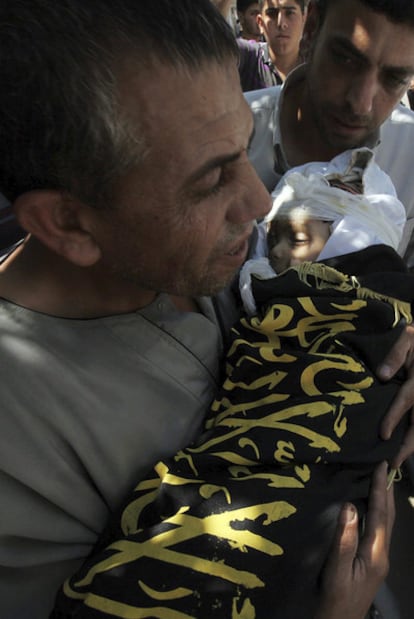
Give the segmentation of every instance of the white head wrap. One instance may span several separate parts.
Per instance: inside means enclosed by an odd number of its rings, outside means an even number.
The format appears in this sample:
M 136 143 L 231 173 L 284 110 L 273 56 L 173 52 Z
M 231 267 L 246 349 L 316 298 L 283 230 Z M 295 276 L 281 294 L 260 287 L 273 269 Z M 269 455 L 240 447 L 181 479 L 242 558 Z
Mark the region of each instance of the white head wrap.
M 265 220 L 266 225 L 277 215 L 299 216 L 332 222 L 330 236 L 318 257 L 321 260 L 349 253 L 377 244 L 386 244 L 397 250 L 406 220 L 406 213 L 404 207 L 397 197 L 393 183 L 387 174 L 380 169 L 373 159 L 374 153 L 368 147 L 346 151 L 329 162 L 316 162 L 293 168 L 284 175 L 272 194 L 274 199 L 272 208 Z M 251 288 L 251 275 L 254 274 L 263 279 L 274 277 L 275 274 L 266 257 L 258 259 L 257 253 L 255 259 L 246 262 L 240 274 L 240 289 L 245 309 L 251 315 L 257 311 Z M 359 182 L 362 186 L 362 193 L 355 193 L 330 185 L 332 179 L 351 184 Z M 265 248 L 263 240 L 260 247 Z
M 374 154 L 368 147 L 346 151 L 327 163 L 319 162 L 306 164 L 292 169 L 285 174 L 272 194 L 274 199 L 272 208 L 266 219 L 267 223 L 277 215 L 288 215 L 294 217 L 295 213 L 318 219 L 333 222 L 332 233 L 318 259 L 323 259 L 353 252 L 371 245 L 383 243 L 397 249 L 401 239 L 406 217 L 404 206 L 398 199 L 392 182 L 388 175 L 380 169 L 373 159 Z M 329 181 L 334 180 L 350 183 L 360 182 L 362 186 L 362 193 L 353 193 L 330 185 Z

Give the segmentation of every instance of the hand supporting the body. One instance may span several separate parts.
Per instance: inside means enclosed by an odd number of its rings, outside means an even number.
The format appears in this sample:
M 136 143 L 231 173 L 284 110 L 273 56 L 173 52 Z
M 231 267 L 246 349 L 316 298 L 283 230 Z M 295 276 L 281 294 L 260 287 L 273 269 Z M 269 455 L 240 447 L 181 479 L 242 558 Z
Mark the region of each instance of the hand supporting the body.
M 381 430 L 381 435 L 384 440 L 388 439 L 399 422 L 406 413 L 411 414 L 411 425 L 405 436 L 400 450 L 395 458 L 390 464 L 394 468 L 398 468 L 407 457 L 414 453 L 414 338 L 414 325 L 407 326 L 377 371 L 378 377 L 384 381 L 388 381 L 395 375 L 397 371 L 404 367 L 407 374 L 406 380 L 399 390 L 395 399 L 383 422 Z
M 365 619 L 377 591 L 388 573 L 388 558 L 391 535 L 395 514 L 393 489 L 387 490 L 387 465 L 384 463 L 377 468 L 373 477 L 364 532 L 359 540 L 357 511 L 351 503 L 344 506 L 339 518 L 335 539 L 323 573 L 321 603 L 314 619 Z

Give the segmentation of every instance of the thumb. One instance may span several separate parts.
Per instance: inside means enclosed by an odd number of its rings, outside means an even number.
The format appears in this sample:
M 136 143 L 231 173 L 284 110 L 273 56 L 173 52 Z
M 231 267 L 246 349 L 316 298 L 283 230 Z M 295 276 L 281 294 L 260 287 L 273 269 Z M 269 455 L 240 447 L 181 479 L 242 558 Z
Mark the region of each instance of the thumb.
M 330 579 L 331 575 L 335 580 L 342 575 L 344 583 L 349 580 L 353 570 L 353 565 L 357 552 L 359 541 L 358 518 L 357 510 L 354 505 L 350 503 L 346 503 L 342 508 L 339 517 L 333 544 L 327 560 L 326 567 L 324 571 L 326 578 Z

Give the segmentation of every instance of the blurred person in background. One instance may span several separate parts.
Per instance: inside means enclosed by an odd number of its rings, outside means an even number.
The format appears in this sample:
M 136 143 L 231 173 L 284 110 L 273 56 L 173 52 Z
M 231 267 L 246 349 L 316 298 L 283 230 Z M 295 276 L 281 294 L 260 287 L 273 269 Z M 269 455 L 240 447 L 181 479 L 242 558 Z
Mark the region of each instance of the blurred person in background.
M 288 75 L 301 61 L 300 44 L 306 17 L 306 5 L 305 0 L 259 0 L 258 4 L 260 9 L 257 19 L 257 23 L 264 38 L 264 42 L 245 41 L 239 38 L 240 59 L 239 70 L 242 90 L 246 92 L 282 84 Z
M 261 31 L 257 21 L 257 17 L 260 13 L 260 8 L 258 0 L 237 0 L 237 12 L 240 29 L 240 38 L 247 40 L 252 40 L 259 42 L 263 40 Z

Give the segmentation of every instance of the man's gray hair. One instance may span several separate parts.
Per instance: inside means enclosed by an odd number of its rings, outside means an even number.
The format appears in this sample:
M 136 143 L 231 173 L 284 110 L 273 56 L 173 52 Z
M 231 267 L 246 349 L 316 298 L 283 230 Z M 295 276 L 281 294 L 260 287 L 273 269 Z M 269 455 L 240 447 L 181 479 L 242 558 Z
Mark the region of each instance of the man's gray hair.
M 155 75 L 157 63 L 190 71 L 202 71 L 208 62 L 225 63 L 237 58 L 237 48 L 232 31 L 210 0 L 115 0 L 13 0 L 0 3 L 0 189 L 11 201 L 24 192 L 35 189 L 55 189 L 67 191 L 88 203 L 96 206 L 108 203 L 114 182 L 143 156 L 146 146 L 136 127 L 134 132 L 119 110 L 118 78 L 121 63 L 129 58 L 138 66 L 153 68 Z

